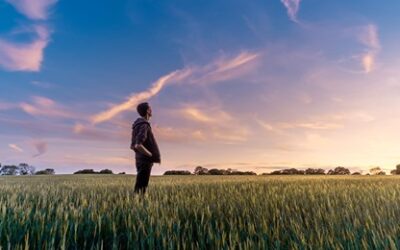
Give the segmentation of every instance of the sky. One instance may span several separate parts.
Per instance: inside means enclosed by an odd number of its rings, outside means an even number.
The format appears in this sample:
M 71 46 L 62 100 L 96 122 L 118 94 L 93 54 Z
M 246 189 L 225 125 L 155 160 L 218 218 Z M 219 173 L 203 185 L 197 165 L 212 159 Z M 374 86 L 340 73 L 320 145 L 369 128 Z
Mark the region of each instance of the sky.
M 154 111 L 150 121 L 161 151 L 161 164 L 154 164 L 152 175 L 158 175 L 171 169 L 192 171 L 199 165 L 208 168 L 229 168 L 260 173 L 286 168 L 331 168 L 342 166 L 365 173 L 372 167 L 379 166 L 388 172 L 400 163 L 400 97 L 400 34 L 398 30 L 400 1 L 351 0 L 324 1 L 316 0 L 263 0 L 167 1 L 139 0 L 98 1 L 58 0 L 0 0 L 0 163 L 5 164 L 29 163 L 39 169 L 54 168 L 57 174 L 71 173 L 84 168 L 99 170 L 107 168 L 117 172 L 135 173 L 134 152 L 130 150 L 131 126 L 137 117 L 136 104 L 147 100 Z

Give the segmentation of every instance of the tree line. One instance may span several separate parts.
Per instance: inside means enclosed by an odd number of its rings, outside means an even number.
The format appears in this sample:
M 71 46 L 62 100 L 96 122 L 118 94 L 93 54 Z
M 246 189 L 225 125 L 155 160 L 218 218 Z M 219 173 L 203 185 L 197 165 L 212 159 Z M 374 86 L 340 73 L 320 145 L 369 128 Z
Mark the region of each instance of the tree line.
M 55 170 L 51 168 L 47 168 L 42 170 L 36 171 L 35 172 L 35 167 L 30 165 L 26 163 L 21 163 L 18 165 L 2 165 L 0 162 L 0 175 L 53 175 L 55 174 Z
M 303 169 L 289 168 L 285 169 L 277 170 L 267 173 L 263 173 L 260 175 L 361 175 L 361 173 L 357 171 L 352 173 L 349 169 L 341 166 L 336 167 L 327 171 L 321 168 L 311 168 Z M 250 171 L 240 171 L 234 170 L 230 168 L 226 169 L 215 169 L 217 168 L 209 169 L 205 168 L 201 166 L 197 166 L 194 170 L 193 173 L 187 170 L 169 170 L 163 173 L 166 175 L 258 175 L 254 172 Z M 386 175 L 386 172 L 379 167 L 372 167 L 366 175 Z M 400 164 L 397 164 L 396 169 L 389 171 L 393 175 L 400 175 Z
M 84 170 L 79 170 L 73 173 L 74 174 L 114 174 L 112 170 L 108 169 L 104 169 L 99 171 L 98 172 L 92 169 L 82 169 Z M 125 174 L 125 172 L 121 172 L 118 174 Z

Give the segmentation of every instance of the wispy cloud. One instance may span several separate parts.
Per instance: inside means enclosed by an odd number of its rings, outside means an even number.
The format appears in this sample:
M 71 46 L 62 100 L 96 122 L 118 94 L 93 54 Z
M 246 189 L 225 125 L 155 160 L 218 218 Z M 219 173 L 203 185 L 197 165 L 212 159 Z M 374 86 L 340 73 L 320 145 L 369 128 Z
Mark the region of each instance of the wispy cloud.
M 9 146 L 8 144 L 9 148 L 13 149 L 15 151 L 21 153 L 25 151 L 17 145 L 15 144 L 9 144 Z
M 281 0 L 281 1 L 286 8 L 287 9 L 287 13 L 290 19 L 294 22 L 299 22 L 297 18 L 297 14 L 299 10 L 301 0 Z
M 33 157 L 37 157 L 42 155 L 46 153 L 48 148 L 48 146 L 47 142 L 43 141 L 34 141 L 33 144 L 37 152 L 37 153 L 33 155 Z
M 204 132 L 200 129 L 176 128 L 178 127 L 164 127 L 156 125 L 157 126 L 153 126 L 155 133 L 160 140 L 161 141 L 175 143 L 186 143 L 189 141 L 188 140 L 192 142 L 200 142 L 208 140 Z
M 106 110 L 95 115 L 91 117 L 91 122 L 94 124 L 100 123 L 109 120 L 120 113 L 133 108 L 139 103 L 152 97 L 158 94 L 163 88 L 166 84 L 184 79 L 191 74 L 191 69 L 186 69 L 175 71 L 158 79 L 156 82 L 154 82 L 148 90 L 138 93 L 134 93 L 125 101 L 119 104 L 117 104 Z
M 376 58 L 381 48 L 380 42 L 379 39 L 378 28 L 375 24 L 370 24 L 362 28 L 361 31 L 359 35 L 359 39 L 362 44 L 366 46 L 366 50 L 365 51 L 361 57 L 361 62 L 363 66 L 364 70 L 365 73 L 369 73 L 375 68 L 375 64 Z
M 187 105 L 181 109 L 177 112 L 181 117 L 195 123 L 191 125 L 196 129 L 197 134 L 201 140 L 206 139 L 209 143 L 218 142 L 216 143 L 234 144 L 243 142 L 247 140 L 250 133 L 248 129 L 244 126 L 231 115 L 227 112 L 215 105 L 210 107 L 198 107 L 194 105 Z
M 44 56 L 44 50 L 47 46 L 50 40 L 50 30 L 41 22 L 35 22 L 36 20 L 43 21 L 48 19 L 51 7 L 58 1 L 56 0 L 5 0 L 10 4 L 16 8 L 16 10 L 25 16 L 29 19 L 34 20 L 30 28 L 25 28 L 21 29 L 17 32 L 13 31 L 10 36 L 23 33 L 26 35 L 33 35 L 34 38 L 28 41 L 20 42 L 13 39 L 8 39 L 0 38 L 0 66 L 6 70 L 11 71 L 31 71 L 35 72 L 40 71 Z
M 0 37 L 0 66 L 7 70 L 12 71 L 39 71 L 41 67 L 43 59 L 44 50 L 47 46 L 49 42 L 49 36 L 50 32 L 46 26 L 40 25 L 36 25 L 26 30 L 26 33 L 30 33 L 36 35 L 32 42 L 19 43 L 2 39 Z
M 50 9 L 57 1 L 58 0 L 5 0 L 9 3 L 15 7 L 18 11 L 19 12 L 24 15 L 28 18 L 34 20 L 45 20 L 47 19 L 49 15 Z
M 206 112 L 196 107 L 192 106 L 188 106 L 186 107 L 181 109 L 180 112 L 185 118 L 194 121 L 204 123 L 229 122 L 227 121 L 232 120 L 232 119 L 231 115 L 223 111 L 216 108 L 213 108 L 206 111 Z
M 20 103 L 19 105 L 22 110 L 27 113 L 33 116 L 59 117 L 62 118 L 73 118 L 76 116 L 70 112 L 69 112 L 63 107 L 58 104 L 53 100 L 45 97 L 38 96 L 34 96 L 33 98 L 33 102 L 31 103 Z
M 142 92 L 132 94 L 127 100 L 119 104 L 114 105 L 108 109 L 91 117 L 92 124 L 98 124 L 109 120 L 121 113 L 128 110 L 132 110 L 139 102 L 146 100 L 158 94 L 166 85 L 171 84 L 191 83 L 193 84 L 206 82 L 217 82 L 233 78 L 238 76 L 238 73 L 243 74 L 244 72 L 240 71 L 240 68 L 254 61 L 260 55 L 256 53 L 243 52 L 233 57 L 220 59 L 220 58 L 206 65 L 186 67 L 163 76 L 153 83 L 149 89 Z

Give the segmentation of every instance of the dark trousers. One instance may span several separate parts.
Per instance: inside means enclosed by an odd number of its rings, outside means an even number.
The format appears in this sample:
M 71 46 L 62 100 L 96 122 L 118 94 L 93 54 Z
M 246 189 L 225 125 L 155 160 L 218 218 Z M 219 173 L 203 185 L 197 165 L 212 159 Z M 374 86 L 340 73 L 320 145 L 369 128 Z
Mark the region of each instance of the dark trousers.
M 153 164 L 153 163 L 146 162 L 136 161 L 136 165 L 137 173 L 135 186 L 134 191 L 135 193 L 139 193 L 144 194 L 148 185 L 151 171 Z

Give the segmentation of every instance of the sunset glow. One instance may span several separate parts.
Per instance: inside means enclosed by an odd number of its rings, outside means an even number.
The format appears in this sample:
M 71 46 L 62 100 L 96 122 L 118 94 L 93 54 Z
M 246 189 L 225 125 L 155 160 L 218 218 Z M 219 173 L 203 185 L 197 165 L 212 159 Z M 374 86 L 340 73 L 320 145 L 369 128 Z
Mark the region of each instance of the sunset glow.
M 192 170 L 199 165 L 209 168 L 230 168 L 261 173 L 289 167 L 302 168 L 315 167 L 329 169 L 339 166 L 365 172 L 372 167 L 379 166 L 388 172 L 400 163 L 400 70 L 400 34 L 398 30 L 400 2 L 392 1 L 384 4 L 370 0 L 341 1 L 289 0 L 259 1 L 165 1 L 110 1 L 0 0 L 0 164 L 30 163 L 39 169 L 54 168 L 57 173 L 70 173 L 83 168 L 103 169 L 108 167 L 116 172 L 135 173 L 133 152 L 129 149 L 132 123 L 137 117 L 136 104 L 148 100 L 154 114 L 150 121 L 161 150 L 161 165 L 155 165 L 152 174 L 162 174 L 166 169 Z

